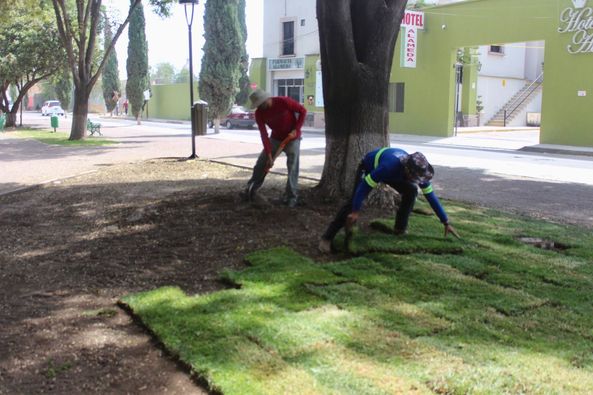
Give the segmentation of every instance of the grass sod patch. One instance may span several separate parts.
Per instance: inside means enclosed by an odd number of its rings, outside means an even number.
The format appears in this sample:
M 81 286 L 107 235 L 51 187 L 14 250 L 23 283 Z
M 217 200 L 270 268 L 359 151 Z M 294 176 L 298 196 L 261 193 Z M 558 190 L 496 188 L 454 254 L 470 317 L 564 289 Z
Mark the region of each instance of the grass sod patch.
M 361 237 L 387 237 L 393 240 L 395 236 L 378 233 L 355 235 L 361 249 L 359 257 L 321 265 L 284 248 L 258 252 L 247 257 L 251 266 L 242 271 L 224 273 L 225 278 L 241 288 L 188 298 L 179 289 L 165 288 L 129 296 L 123 299 L 172 352 L 190 365 L 215 388 L 229 394 L 302 393 L 352 393 L 361 394 L 406 393 L 590 393 L 593 383 L 593 279 L 590 249 L 593 237 L 580 229 L 519 218 L 448 202 L 447 208 L 464 240 L 450 240 L 445 243 L 462 246 L 462 254 L 413 252 L 414 238 L 402 239 L 402 246 L 411 248 L 403 255 L 365 250 Z M 409 233 L 437 242 L 442 228 L 435 217 L 412 215 Z M 572 247 L 563 252 L 546 251 L 518 242 L 519 234 L 556 240 Z
M 117 141 L 106 139 L 100 136 L 88 136 L 84 139 L 80 140 L 69 140 L 69 134 L 60 132 L 53 132 L 49 130 L 25 129 L 19 129 L 12 134 L 21 138 L 30 138 L 49 145 L 72 146 L 74 147 L 79 146 L 101 146 L 118 144 Z

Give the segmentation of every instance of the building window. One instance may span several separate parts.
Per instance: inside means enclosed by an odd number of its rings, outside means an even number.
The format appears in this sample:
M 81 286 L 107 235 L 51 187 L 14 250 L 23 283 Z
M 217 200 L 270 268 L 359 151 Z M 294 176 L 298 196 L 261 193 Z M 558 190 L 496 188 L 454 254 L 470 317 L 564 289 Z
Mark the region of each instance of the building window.
M 389 106 L 389 112 L 404 113 L 404 103 L 405 83 L 390 83 L 388 92 Z
M 274 81 L 274 90 L 277 96 L 285 96 L 289 97 L 298 102 L 302 104 L 304 103 L 304 79 L 279 79 Z
M 300 22 L 300 26 L 305 26 L 305 19 L 301 19 Z
M 282 35 L 283 33 L 282 42 L 282 56 L 290 55 L 295 55 L 294 46 L 294 21 L 288 21 L 283 23 Z
M 504 55 L 504 46 L 500 45 L 491 45 L 489 48 L 489 53 L 494 54 L 500 55 Z

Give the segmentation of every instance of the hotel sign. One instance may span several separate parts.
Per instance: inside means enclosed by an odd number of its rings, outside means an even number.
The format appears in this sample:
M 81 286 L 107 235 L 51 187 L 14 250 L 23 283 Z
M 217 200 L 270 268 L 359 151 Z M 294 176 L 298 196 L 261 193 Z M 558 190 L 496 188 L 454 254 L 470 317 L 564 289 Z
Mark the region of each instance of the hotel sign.
M 572 38 L 570 43 L 567 47 L 567 51 L 571 54 L 586 53 L 593 53 L 593 8 L 588 6 L 588 0 L 571 0 L 572 5 L 563 10 L 560 15 L 560 25 L 558 29 L 558 33 L 563 33 L 572 34 Z
M 401 49 L 401 67 L 408 68 L 415 68 L 417 61 L 418 30 L 424 29 L 424 12 L 411 11 L 407 10 L 406 11 L 401 24 L 402 28 Z

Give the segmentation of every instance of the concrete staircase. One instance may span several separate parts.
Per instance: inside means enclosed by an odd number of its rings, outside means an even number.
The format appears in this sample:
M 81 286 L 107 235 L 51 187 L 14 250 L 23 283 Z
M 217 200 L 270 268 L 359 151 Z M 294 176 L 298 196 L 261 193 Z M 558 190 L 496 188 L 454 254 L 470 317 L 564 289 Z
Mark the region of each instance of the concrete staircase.
M 505 127 L 505 110 L 506 112 L 506 124 L 508 125 L 515 117 L 519 115 L 524 108 L 542 91 L 543 87 L 543 73 L 535 81 L 526 83 L 524 87 L 520 90 L 486 123 L 486 126 Z

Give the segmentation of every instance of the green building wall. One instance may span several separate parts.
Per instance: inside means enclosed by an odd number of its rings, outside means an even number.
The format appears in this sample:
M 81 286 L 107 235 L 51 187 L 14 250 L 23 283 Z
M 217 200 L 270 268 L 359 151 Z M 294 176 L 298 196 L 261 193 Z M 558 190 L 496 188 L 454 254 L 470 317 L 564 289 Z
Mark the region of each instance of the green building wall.
M 572 6 L 572 0 L 468 0 L 464 2 L 425 9 L 425 29 L 418 31 L 417 68 L 400 68 L 401 34 L 396 47 L 392 69 L 391 82 L 405 82 L 405 108 L 403 113 L 390 113 L 390 128 L 392 132 L 446 137 L 453 135 L 454 115 L 455 66 L 457 49 L 482 45 L 545 40 L 545 71 L 542 106 L 541 143 L 581 146 L 593 146 L 593 117 L 588 115 L 593 106 L 593 53 L 569 54 L 566 50 L 572 39 L 572 34 L 562 34 L 558 32 L 561 10 Z M 577 97 L 577 91 L 587 90 L 587 97 Z
M 267 58 L 252 58 L 249 71 L 249 77 L 252 84 L 256 84 L 257 88 L 266 91 L 266 86 Z
M 149 118 L 154 118 L 178 120 L 190 120 L 191 112 L 189 84 L 155 85 L 151 86 L 152 96 L 148 103 L 148 114 Z M 197 82 L 194 80 L 194 101 L 199 101 L 199 96 Z M 143 114 L 146 115 L 146 108 Z

